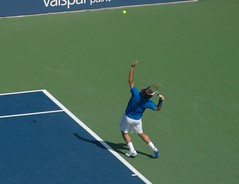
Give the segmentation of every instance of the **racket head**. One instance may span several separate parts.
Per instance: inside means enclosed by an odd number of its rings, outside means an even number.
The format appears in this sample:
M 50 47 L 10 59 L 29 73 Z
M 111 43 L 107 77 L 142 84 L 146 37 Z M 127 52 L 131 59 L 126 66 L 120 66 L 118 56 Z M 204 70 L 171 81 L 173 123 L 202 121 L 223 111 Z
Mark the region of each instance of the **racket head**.
M 147 87 L 144 91 L 145 95 L 149 96 L 158 95 L 159 94 L 158 89 L 159 88 L 155 85 L 151 85 Z

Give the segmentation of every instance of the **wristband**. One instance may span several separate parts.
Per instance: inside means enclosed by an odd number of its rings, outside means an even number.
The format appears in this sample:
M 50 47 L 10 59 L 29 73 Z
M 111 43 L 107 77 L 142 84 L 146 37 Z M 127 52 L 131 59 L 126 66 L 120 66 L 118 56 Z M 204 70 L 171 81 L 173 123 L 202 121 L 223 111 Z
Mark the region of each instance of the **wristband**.
M 163 101 L 160 97 L 158 104 L 158 106 L 161 106 L 163 102 Z

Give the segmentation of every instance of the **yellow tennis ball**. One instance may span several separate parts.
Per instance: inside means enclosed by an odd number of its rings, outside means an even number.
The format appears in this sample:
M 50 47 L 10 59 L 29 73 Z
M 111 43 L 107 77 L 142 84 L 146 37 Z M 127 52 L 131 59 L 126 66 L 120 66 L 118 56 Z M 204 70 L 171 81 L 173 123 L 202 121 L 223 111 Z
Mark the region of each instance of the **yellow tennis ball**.
M 123 10 L 122 13 L 125 14 L 127 13 L 126 10 Z

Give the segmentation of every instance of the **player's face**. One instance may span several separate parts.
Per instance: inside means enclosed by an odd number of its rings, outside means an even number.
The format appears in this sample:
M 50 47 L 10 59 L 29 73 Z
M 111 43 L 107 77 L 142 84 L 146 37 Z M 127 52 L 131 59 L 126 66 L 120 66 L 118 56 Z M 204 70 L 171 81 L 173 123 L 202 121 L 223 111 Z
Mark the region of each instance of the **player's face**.
M 141 90 L 142 93 L 145 97 L 150 98 L 153 96 L 149 95 L 153 92 L 151 90 L 146 88 L 147 89 L 144 88 L 142 89 Z

